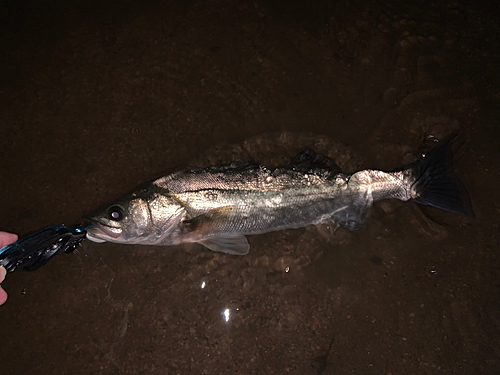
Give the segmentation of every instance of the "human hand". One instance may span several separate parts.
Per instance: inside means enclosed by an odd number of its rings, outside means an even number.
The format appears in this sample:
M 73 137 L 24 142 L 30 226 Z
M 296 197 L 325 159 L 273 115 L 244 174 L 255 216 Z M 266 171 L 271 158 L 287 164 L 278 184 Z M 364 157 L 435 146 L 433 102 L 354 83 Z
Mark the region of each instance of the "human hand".
M 1 248 L 16 241 L 17 241 L 18 237 L 17 235 L 5 232 L 0 231 L 0 248 Z M 4 304 L 7 299 L 7 293 L 0 287 L 0 305 Z M 3 266 L 0 266 L 0 283 L 3 282 L 7 272 Z

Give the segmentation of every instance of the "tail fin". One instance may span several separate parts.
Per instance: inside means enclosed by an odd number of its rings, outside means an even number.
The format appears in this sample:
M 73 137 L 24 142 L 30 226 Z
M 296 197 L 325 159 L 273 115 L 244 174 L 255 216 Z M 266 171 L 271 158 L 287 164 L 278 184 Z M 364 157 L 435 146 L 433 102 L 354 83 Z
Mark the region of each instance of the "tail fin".
M 453 173 L 453 160 L 451 140 L 448 140 L 442 145 L 430 153 L 424 158 L 409 165 L 406 167 L 411 169 L 414 181 L 411 187 L 412 199 L 418 203 L 474 217 L 474 213 L 468 193 L 464 186 Z

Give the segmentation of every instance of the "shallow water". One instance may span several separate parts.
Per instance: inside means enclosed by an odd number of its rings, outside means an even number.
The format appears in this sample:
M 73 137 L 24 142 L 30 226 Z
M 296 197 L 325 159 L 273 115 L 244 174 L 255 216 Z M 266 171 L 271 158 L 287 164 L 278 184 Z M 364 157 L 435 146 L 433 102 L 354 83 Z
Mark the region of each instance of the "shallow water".
M 251 253 L 243 258 L 215 253 L 195 244 L 165 248 L 86 243 L 71 255 L 60 255 L 36 272 L 14 272 L 3 285 L 10 292 L 8 303 L 0 308 L 0 372 L 7 374 L 104 374 L 133 373 L 156 374 L 244 374 L 443 373 L 492 374 L 498 372 L 500 311 L 498 305 L 498 181 L 499 57 L 495 40 L 499 10 L 463 2 L 428 6 L 354 1 L 331 6 L 326 2 L 235 2 L 221 1 L 115 6 L 88 2 L 2 5 L 0 42 L 4 45 L 0 81 L 0 172 L 0 228 L 25 235 L 52 224 L 78 222 L 83 215 L 145 181 L 177 167 L 211 164 L 250 157 L 267 166 L 281 165 L 306 146 L 332 157 L 346 173 L 366 168 L 391 170 L 412 161 L 452 134 L 458 133 L 456 171 L 469 190 L 477 218 L 473 219 L 408 202 L 388 201 L 376 203 L 365 228 L 354 232 L 322 226 L 250 236 Z

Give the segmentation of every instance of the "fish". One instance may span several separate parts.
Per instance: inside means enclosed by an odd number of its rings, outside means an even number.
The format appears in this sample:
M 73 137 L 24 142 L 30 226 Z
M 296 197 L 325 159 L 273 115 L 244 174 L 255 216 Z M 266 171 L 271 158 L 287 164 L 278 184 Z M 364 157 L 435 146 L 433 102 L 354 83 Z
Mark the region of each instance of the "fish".
M 168 246 L 186 243 L 198 243 L 213 251 L 237 255 L 248 254 L 250 246 L 245 236 L 328 223 L 354 230 L 364 226 L 374 202 L 387 199 L 412 200 L 419 204 L 428 205 L 463 215 L 474 216 L 470 198 L 464 186 L 454 174 L 451 142 L 447 141 L 424 157 L 398 170 L 390 172 L 368 169 L 351 174 L 344 174 L 331 159 L 307 149 L 286 165 L 271 170 L 252 161 L 233 162 L 227 165 L 204 168 L 188 168 L 171 173 L 143 184 L 124 196 L 86 215 L 87 228 L 87 238 L 96 242 Z

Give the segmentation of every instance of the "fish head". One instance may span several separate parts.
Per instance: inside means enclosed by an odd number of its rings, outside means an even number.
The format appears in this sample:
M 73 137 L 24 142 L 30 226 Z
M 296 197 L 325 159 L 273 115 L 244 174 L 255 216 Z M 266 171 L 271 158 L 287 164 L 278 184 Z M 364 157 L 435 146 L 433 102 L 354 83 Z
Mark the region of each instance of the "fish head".
M 109 242 L 135 244 L 158 244 L 176 230 L 179 223 L 184 219 L 185 211 L 181 204 L 173 198 L 152 189 L 142 188 L 92 212 L 83 218 L 90 224 L 87 228 L 87 238 L 95 242 Z

